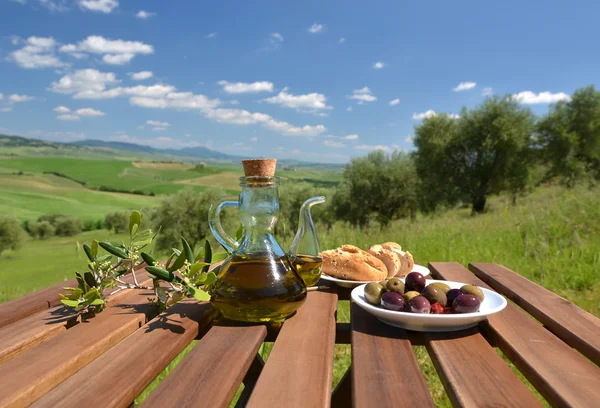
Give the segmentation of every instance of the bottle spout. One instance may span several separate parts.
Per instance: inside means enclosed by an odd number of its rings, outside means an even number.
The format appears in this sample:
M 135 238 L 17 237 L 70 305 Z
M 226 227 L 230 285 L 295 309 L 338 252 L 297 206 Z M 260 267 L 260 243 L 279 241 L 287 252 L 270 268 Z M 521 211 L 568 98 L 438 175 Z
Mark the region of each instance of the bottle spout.
M 324 203 L 326 200 L 324 196 L 315 196 L 305 201 L 300 208 L 299 217 L 298 229 L 291 246 L 290 251 L 290 255 L 293 256 L 300 254 L 318 256 L 320 252 L 318 239 L 310 210 L 313 205 Z
M 318 204 L 324 203 L 327 199 L 323 196 L 316 196 L 308 199 L 302 204 L 300 211 L 300 215 L 301 219 L 302 217 L 305 212 L 309 212 L 310 214 L 310 209 L 313 205 Z

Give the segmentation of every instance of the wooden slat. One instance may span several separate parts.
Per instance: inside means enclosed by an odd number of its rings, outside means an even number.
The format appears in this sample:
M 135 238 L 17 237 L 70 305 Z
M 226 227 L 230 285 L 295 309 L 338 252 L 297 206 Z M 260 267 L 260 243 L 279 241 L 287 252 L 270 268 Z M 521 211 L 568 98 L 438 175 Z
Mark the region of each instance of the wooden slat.
M 72 376 L 35 403 L 34 407 L 53 407 L 70 406 L 69 401 L 85 401 L 85 408 L 128 407 L 147 386 L 198 334 L 200 330 L 210 323 L 215 316 L 215 310 L 207 303 L 200 304 L 190 298 L 178 303 L 151 321 Z M 202 384 L 198 383 L 198 388 L 193 389 L 202 392 Z
M 80 317 L 73 312 L 68 308 L 62 306 L 58 306 L 50 309 L 41 311 L 20 320 L 10 325 L 0 329 L 0 364 L 12 358 L 65 331 L 76 324 L 80 322 Z M 114 294 L 107 298 L 107 307 L 117 304 L 126 296 L 132 293 L 133 289 L 127 289 Z M 151 285 L 153 280 L 147 279 L 140 284 L 143 286 Z M 115 290 L 112 287 L 109 292 Z
M 351 307 L 352 341 L 352 394 L 355 408 L 386 407 L 435 407 L 435 406 L 405 330 L 387 326 L 352 302 Z
M 574 305 L 565 299 L 523 277 L 503 266 L 489 263 L 474 263 L 469 266 L 477 276 L 497 291 L 505 295 L 518 305 L 536 318 L 561 339 L 578 350 L 600 366 L 600 319 Z
M 0 304 L 0 328 L 4 327 L 35 313 L 49 308 L 59 304 L 58 294 L 64 292 L 62 287 L 78 285 L 75 279 L 71 279 L 13 300 Z
M 600 398 L 600 369 L 551 333 L 517 307 L 509 303 L 506 309 L 500 313 L 489 318 L 488 323 L 480 325 L 489 340 L 496 344 L 553 407 L 578 407 L 593 406 Z M 439 278 L 473 284 L 490 289 L 490 287 L 458 263 L 432 263 L 430 267 L 434 275 Z
M 337 295 L 333 292 L 317 292 L 309 292 L 306 302 L 295 315 L 285 322 L 250 398 L 247 406 L 256 408 L 285 406 L 289 408 L 298 407 L 326 407 L 330 406 L 335 336 L 335 313 L 337 306 Z
M 243 380 L 244 387 L 236 403 L 235 407 L 238 408 L 245 407 L 253 390 L 265 364 L 260 354 L 257 353 L 250 366 Z M 268 330 L 267 333 L 268 336 Z
M 448 395 L 455 407 L 518 407 L 529 408 L 541 406 L 539 402 L 481 335 L 476 327 L 465 331 L 450 333 L 429 333 L 425 335 L 427 348 Z
M 146 322 L 146 313 L 150 314 L 153 309 L 146 298 L 152 296 L 152 292 L 139 290 L 123 298 L 120 304 L 109 308 L 94 318 L 92 322 L 77 325 L 30 350 L 11 359 L 0 366 L 0 383 L 2 387 L 0 393 L 0 406 L 21 406 L 30 404 L 136 330 Z
M 264 325 L 246 326 L 222 326 L 216 325 L 211 328 L 207 334 L 186 357 L 152 393 L 143 404 L 144 407 L 188 407 L 203 406 L 216 408 L 221 407 L 228 407 L 252 362 L 266 335 L 267 331 Z M 195 388 L 201 383 L 201 389 Z

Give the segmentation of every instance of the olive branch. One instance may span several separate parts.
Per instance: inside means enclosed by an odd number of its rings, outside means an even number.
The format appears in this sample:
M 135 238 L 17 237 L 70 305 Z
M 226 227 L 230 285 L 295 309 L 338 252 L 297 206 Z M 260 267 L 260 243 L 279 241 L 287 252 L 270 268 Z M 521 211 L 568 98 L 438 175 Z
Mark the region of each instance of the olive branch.
M 156 234 L 150 229 L 139 231 L 143 214 L 134 210 L 129 217 L 129 243 L 104 242 L 92 241 L 91 245 L 83 244 L 83 249 L 89 261 L 87 265 L 89 270 L 83 273 L 76 272 L 77 288 L 65 287 L 69 294 L 58 294 L 61 302 L 81 314 L 85 314 L 89 312 L 98 313 L 106 308 L 106 297 L 127 289 L 153 290 L 156 298 L 149 298 L 150 302 L 157 305 L 161 312 L 186 297 L 193 297 L 200 301 L 209 301 L 211 296 L 205 291 L 216 279 L 215 273 L 209 270 L 212 264 L 227 258 L 227 253 L 213 254 L 210 244 L 207 240 L 203 248 L 196 256 L 186 240 L 181 238 L 182 249 L 172 248 L 172 252 L 166 262 L 162 263 L 154 259 L 151 254 L 141 251 L 152 243 L 160 231 L 160 227 Z M 142 286 L 136 274 L 144 264 L 152 280 L 152 286 Z M 133 283 L 126 282 L 123 278 L 128 275 L 132 276 Z M 105 292 L 110 288 L 117 288 L 106 296 Z M 104 250 L 108 254 L 99 254 L 100 249 Z M 112 262 L 115 256 L 117 262 Z M 160 282 L 167 282 L 166 286 Z

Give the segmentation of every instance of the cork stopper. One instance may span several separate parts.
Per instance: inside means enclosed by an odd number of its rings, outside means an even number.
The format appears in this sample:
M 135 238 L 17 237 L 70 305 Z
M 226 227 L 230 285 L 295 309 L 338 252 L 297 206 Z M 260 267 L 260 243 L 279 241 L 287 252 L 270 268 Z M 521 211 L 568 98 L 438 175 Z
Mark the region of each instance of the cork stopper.
M 277 159 L 253 159 L 249 160 L 242 160 L 244 171 L 246 177 L 256 176 L 269 177 L 273 177 L 275 173 Z

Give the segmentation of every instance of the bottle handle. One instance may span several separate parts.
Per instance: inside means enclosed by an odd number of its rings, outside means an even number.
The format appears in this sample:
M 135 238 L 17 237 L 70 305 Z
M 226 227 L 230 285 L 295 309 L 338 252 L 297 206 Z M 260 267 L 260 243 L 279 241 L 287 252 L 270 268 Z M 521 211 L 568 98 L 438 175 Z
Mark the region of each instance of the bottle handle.
M 225 207 L 239 207 L 239 197 L 231 195 L 229 196 L 223 196 L 215 200 L 210 206 L 208 214 L 208 220 L 210 229 L 215 238 L 230 254 L 236 250 L 240 244 L 226 233 L 221 224 L 220 215 L 221 210 Z

